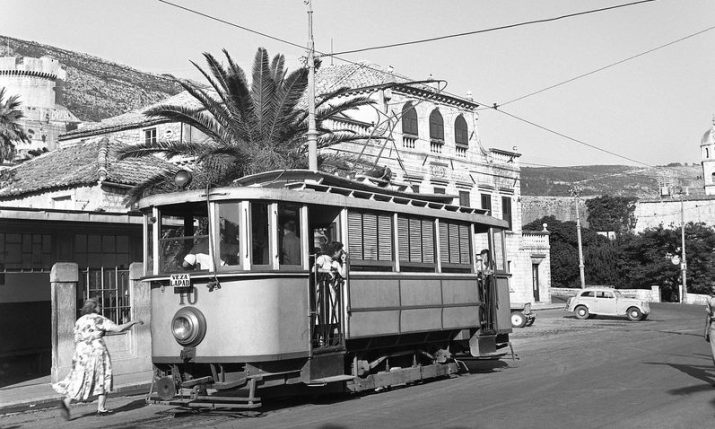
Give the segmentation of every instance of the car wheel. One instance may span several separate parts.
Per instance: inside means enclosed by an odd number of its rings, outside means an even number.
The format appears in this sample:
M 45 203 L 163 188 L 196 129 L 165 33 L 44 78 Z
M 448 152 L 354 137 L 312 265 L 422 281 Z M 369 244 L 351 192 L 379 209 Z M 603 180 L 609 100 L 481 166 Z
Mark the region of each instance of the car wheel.
M 588 308 L 582 305 L 577 307 L 574 311 L 576 317 L 580 319 L 588 319 L 590 314 Z
M 525 326 L 526 322 L 526 318 L 524 314 L 520 312 L 515 312 L 511 314 L 511 321 L 512 327 L 521 328 Z
M 627 311 L 627 315 L 628 319 L 632 321 L 636 321 L 641 320 L 641 319 L 643 315 L 641 311 L 638 308 L 634 307 L 630 307 Z

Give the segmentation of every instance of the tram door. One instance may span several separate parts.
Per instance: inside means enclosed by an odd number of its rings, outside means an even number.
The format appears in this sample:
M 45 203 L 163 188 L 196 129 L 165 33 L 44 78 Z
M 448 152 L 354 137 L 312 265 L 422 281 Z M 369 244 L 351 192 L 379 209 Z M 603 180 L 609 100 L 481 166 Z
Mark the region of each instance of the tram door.
M 344 299 L 347 289 L 347 267 L 341 270 L 334 264 L 339 264 L 340 258 L 337 250 L 339 246 L 333 243 L 344 243 L 340 233 L 340 208 L 317 206 L 309 208 L 309 225 L 313 235 L 313 240 L 311 244 L 311 284 L 312 346 L 314 352 L 342 349 L 345 345 L 344 316 Z

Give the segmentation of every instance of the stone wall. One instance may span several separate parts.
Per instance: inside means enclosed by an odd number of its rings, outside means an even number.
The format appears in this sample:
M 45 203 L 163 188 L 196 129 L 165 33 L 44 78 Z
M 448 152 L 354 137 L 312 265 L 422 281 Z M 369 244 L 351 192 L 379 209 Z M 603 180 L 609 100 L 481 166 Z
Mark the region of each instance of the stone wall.
M 634 215 L 637 220 L 634 232 L 638 233 L 650 228 L 654 228 L 661 224 L 666 228 L 679 228 L 681 224 L 681 202 L 678 200 L 646 200 L 638 201 L 636 205 Z M 715 196 L 690 197 L 686 196 L 683 202 L 683 216 L 686 223 L 691 222 L 702 222 L 711 226 L 715 225 Z
M 568 221 L 576 222 L 576 212 L 574 198 L 569 197 L 531 196 L 521 195 L 522 217 L 522 224 L 527 224 L 535 220 L 548 216 L 553 216 L 558 220 L 563 222 Z M 585 199 L 580 199 L 579 212 L 581 219 L 581 226 L 588 227 L 587 217 L 588 213 L 585 203 Z

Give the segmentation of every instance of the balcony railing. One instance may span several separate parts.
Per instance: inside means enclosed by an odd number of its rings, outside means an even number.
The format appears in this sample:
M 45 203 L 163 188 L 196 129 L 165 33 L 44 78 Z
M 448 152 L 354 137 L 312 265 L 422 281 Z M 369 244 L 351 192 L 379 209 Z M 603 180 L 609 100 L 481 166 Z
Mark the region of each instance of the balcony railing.
M 402 140 L 402 144 L 403 148 L 412 149 L 416 148 L 415 147 L 417 138 L 415 137 L 403 135 Z
M 431 140 L 430 143 L 430 152 L 439 154 L 443 152 L 442 151 L 444 145 L 444 141 L 438 140 Z

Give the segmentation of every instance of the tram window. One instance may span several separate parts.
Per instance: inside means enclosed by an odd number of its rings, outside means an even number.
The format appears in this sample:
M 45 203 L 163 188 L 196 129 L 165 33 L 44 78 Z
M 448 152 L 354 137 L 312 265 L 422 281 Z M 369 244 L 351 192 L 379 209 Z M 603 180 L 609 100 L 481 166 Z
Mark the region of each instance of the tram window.
M 251 204 L 251 215 L 252 263 L 254 265 L 269 265 L 269 245 L 268 216 L 269 212 L 267 203 L 255 202 Z
M 219 226 L 218 252 L 222 266 L 227 266 L 234 267 L 240 264 L 240 207 L 238 202 L 223 202 L 218 204 Z
M 432 272 L 436 269 L 435 258 L 435 246 L 434 221 L 430 219 L 425 219 L 414 217 L 406 217 L 400 216 L 398 219 L 398 230 L 399 252 L 401 271 L 419 271 Z
M 292 204 L 279 204 L 278 211 L 279 239 L 279 248 L 281 249 L 279 259 L 279 263 L 283 265 L 301 265 L 300 217 L 299 212 L 300 206 Z
M 168 208 L 161 209 L 161 218 L 159 247 L 161 272 L 172 272 L 192 270 L 208 270 L 213 267 L 209 255 L 208 224 L 207 210 L 204 204 L 189 204 Z
M 392 231 L 392 217 L 388 214 L 352 211 L 348 215 L 348 252 L 350 259 L 351 269 L 367 271 L 377 270 L 382 271 L 391 271 L 393 266 Z
M 441 221 L 439 226 L 440 240 L 440 257 L 443 272 L 471 272 L 470 230 L 468 225 L 445 221 Z

